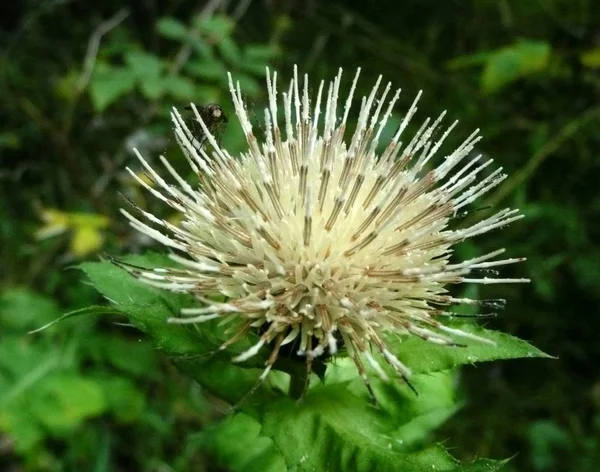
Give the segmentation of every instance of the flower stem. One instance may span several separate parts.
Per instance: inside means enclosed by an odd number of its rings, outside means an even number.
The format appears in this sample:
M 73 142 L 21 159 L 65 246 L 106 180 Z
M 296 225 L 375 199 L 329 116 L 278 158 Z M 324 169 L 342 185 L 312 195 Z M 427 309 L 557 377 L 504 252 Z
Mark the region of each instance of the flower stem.
M 299 369 L 298 371 L 290 376 L 289 392 L 289 396 L 296 400 L 300 400 L 306 392 L 308 379 L 307 376 L 309 375 L 306 369 Z

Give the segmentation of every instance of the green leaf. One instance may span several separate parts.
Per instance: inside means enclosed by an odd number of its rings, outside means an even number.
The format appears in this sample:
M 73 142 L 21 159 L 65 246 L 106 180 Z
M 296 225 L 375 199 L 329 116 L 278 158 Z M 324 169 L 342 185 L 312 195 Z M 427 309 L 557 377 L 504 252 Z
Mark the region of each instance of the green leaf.
M 34 342 L 33 337 L 24 337 L 20 335 L 7 335 L 3 333 L 2 340 L 0 344 L 0 379 L 6 379 L 10 385 L 10 389 L 6 384 L 0 391 L 0 407 L 11 402 L 33 386 L 60 365 L 62 352 L 52 346 L 51 339 L 47 337 L 39 342 Z
M 19 149 L 21 146 L 21 137 L 16 133 L 8 131 L 0 132 L 0 149 L 4 148 L 7 149 Z
M 400 416 L 383 403 L 377 408 L 341 384 L 314 387 L 302 402 L 295 402 L 286 396 L 265 405 L 257 417 L 262 426 L 260 435 L 270 437 L 283 456 L 288 470 L 303 471 L 390 471 L 417 472 L 434 470 L 441 471 L 469 471 L 498 470 L 505 462 L 485 460 L 467 464 L 459 464 L 441 445 L 408 452 L 404 440 L 410 441 L 414 436 L 401 436 L 408 430 L 396 427 L 400 422 L 410 426 L 411 416 Z M 409 403 L 420 403 L 413 393 L 404 400 Z M 420 375 L 415 381 L 425 385 L 428 376 Z M 429 394 L 432 399 L 436 392 L 432 388 Z M 393 384 L 385 384 L 389 388 L 396 389 Z
M 212 59 L 192 61 L 186 63 L 185 70 L 192 75 L 200 79 L 210 81 L 218 81 L 226 77 L 227 67 L 220 60 Z
M 217 46 L 223 58 L 232 66 L 237 67 L 241 64 L 242 58 L 242 54 L 239 47 L 232 38 L 228 36 L 225 36 L 221 38 L 217 44 Z
M 281 454 L 276 447 L 272 439 L 261 434 L 261 424 L 249 415 L 242 413 L 238 413 L 227 418 L 220 424 L 202 434 L 205 444 L 215 455 L 218 462 L 234 472 L 252 472 L 256 471 L 267 472 L 284 472 L 288 470 Z
M 159 76 L 147 76 L 139 81 L 140 89 L 145 98 L 152 100 L 155 100 L 159 98 L 164 94 L 165 90 L 165 82 L 163 77 Z
M 463 324 L 461 325 L 452 325 L 452 327 L 487 339 L 495 343 L 494 345 L 458 338 L 466 347 L 457 347 L 438 345 L 428 342 L 414 336 L 404 340 L 392 341 L 390 349 L 397 357 L 415 373 L 431 373 L 451 369 L 461 365 L 503 359 L 526 358 L 552 358 L 527 342 L 505 333 L 485 329 L 473 324 Z
M 180 76 L 168 76 L 164 78 L 164 88 L 166 93 L 175 98 L 188 102 L 193 101 L 198 94 L 197 87 L 191 80 L 186 77 Z
M 4 291 L 0 296 L 0 321 L 3 331 L 9 330 L 24 331 L 41 325 L 49 322 L 57 318 L 60 314 L 59 308 L 55 302 L 30 290 L 22 288 L 17 288 Z
M 271 60 L 275 58 L 280 54 L 280 50 L 276 45 L 270 44 L 265 44 L 256 43 L 252 44 L 249 44 L 245 47 L 244 52 L 245 59 L 260 62 L 264 64 Z
M 440 446 L 418 450 L 432 431 L 456 411 L 453 374 L 449 372 L 412 376 L 411 381 L 420 395 L 414 395 L 401 380 L 386 383 L 373 376 L 371 382 L 380 407 L 369 404 L 367 391 L 350 360 L 336 358 L 327 371 L 324 385 L 314 378 L 312 387 L 301 403 L 295 402 L 287 396 L 287 374 L 274 371 L 240 407 L 244 413 L 236 415 L 218 427 L 206 442 L 223 464 L 236 471 L 262 470 L 331 471 L 419 471 L 435 469 L 440 471 L 493 470 L 497 462 L 476 462 L 467 466 L 460 465 Z M 93 284 L 125 314 L 171 355 L 176 366 L 199 382 L 204 389 L 233 404 L 243 400 L 263 371 L 264 351 L 242 365 L 231 364 L 231 353 L 217 352 L 216 348 L 228 337 L 219 323 L 209 323 L 196 327 L 168 324 L 167 319 L 195 301 L 188 297 L 156 289 L 141 283 L 125 271 L 108 262 L 82 264 Z M 409 339 L 397 346 L 401 358 L 417 371 L 434 372 L 467 362 L 542 353 L 526 343 L 502 334 L 471 326 L 460 327 L 492 338 L 499 344 L 495 347 L 478 345 L 459 350 Z M 174 265 L 167 257 L 152 255 L 128 257 L 126 263 L 147 267 Z M 247 338 L 236 349 L 242 350 L 254 342 Z M 441 361 L 430 363 L 441 355 Z
M 283 455 L 288 470 L 305 471 L 382 471 L 419 471 L 436 469 L 442 471 L 455 470 L 456 462 L 443 448 L 437 446 L 413 453 L 404 453 L 392 431 L 394 420 L 389 418 L 385 413 L 344 389 L 342 385 L 320 387 L 310 391 L 302 403 L 297 403 L 288 398 L 282 398 L 268 405 L 259 418 L 263 426 L 261 433 L 271 438 Z
M 163 36 L 170 39 L 177 39 L 182 40 L 186 38 L 189 34 L 187 27 L 177 19 L 170 17 L 163 17 L 158 21 L 157 26 L 157 31 Z
M 31 411 L 45 427 L 58 434 L 71 431 L 87 418 L 101 414 L 106 408 L 105 400 L 100 388 L 95 382 L 82 378 L 77 374 L 61 373 L 57 372 L 41 381 L 36 388 L 35 395 L 30 395 L 30 407 Z
M 447 66 L 448 70 L 456 70 L 483 64 L 488 61 L 493 52 L 481 52 L 470 55 L 465 55 L 457 57 L 448 61 Z
M 212 36 L 213 42 L 218 42 L 220 38 L 230 35 L 235 27 L 234 21 L 229 17 L 222 15 L 214 15 L 207 17 L 203 15 L 198 15 L 193 18 L 193 25 L 200 30 L 203 34 Z
M 529 425 L 528 437 L 530 446 L 532 461 L 536 470 L 551 470 L 557 468 L 561 452 L 573 447 L 572 443 L 573 439 L 566 430 L 562 428 L 555 422 L 551 420 L 539 420 Z
M 245 91 L 246 96 L 251 97 L 258 97 L 262 93 L 262 89 L 258 82 L 255 78 L 250 75 L 241 72 L 237 72 L 235 76 L 235 81 L 239 82 L 241 89 Z M 263 78 L 266 72 L 263 68 L 262 74 Z
M 105 65 L 104 67 L 97 67 L 95 72 L 92 78 L 89 90 L 93 105 L 96 111 L 101 112 L 120 98 L 134 90 L 137 75 L 134 71 L 128 68 L 118 67 L 110 67 Z
M 162 76 L 164 65 L 160 58 L 152 54 L 138 50 L 127 51 L 124 58 L 127 65 L 135 75 L 143 95 L 147 98 L 153 100 L 161 97 L 165 89 L 165 82 Z
M 544 41 L 521 40 L 511 45 L 493 52 L 487 60 L 481 78 L 481 87 L 484 92 L 494 92 L 521 78 L 538 72 L 546 68 L 549 61 L 551 49 L 550 44 Z
M 191 299 L 184 295 L 170 293 L 162 290 L 158 290 L 140 282 L 124 270 L 109 262 L 90 263 L 80 265 L 96 289 L 104 295 L 121 312 L 128 316 L 130 320 L 137 328 L 150 334 L 157 344 L 171 354 L 201 354 L 202 350 L 198 347 L 199 341 L 194 329 L 186 326 L 169 324 L 168 318 L 178 315 L 181 308 L 192 303 Z M 166 256 L 148 255 L 125 258 L 126 262 L 147 267 L 160 266 L 173 266 L 172 262 Z
M 17 452 L 25 454 L 36 447 L 45 437 L 44 430 L 33 415 L 32 417 L 27 400 L 23 398 L 13 404 L 12 408 L 4 409 L 0 409 L 0 430 L 8 434 L 12 441 Z
M 124 270 L 109 262 L 85 263 L 80 266 L 86 273 L 93 285 L 123 313 L 128 317 L 134 326 L 148 334 L 156 344 L 174 358 L 175 363 L 183 371 L 187 372 L 213 393 L 234 403 L 240 400 L 256 381 L 262 371 L 266 354 L 262 352 L 242 364 L 232 364 L 230 360 L 232 356 L 245 350 L 256 340 L 249 336 L 237 343 L 233 349 L 226 351 L 219 351 L 219 347 L 230 335 L 224 333 L 228 328 L 216 323 L 206 323 L 200 327 L 167 323 L 170 317 L 177 316 L 182 308 L 192 306 L 197 303 L 191 297 L 153 288 L 140 282 Z M 164 256 L 151 254 L 144 256 L 135 256 L 124 259 L 127 263 L 146 267 L 173 266 L 173 262 Z
M 600 68 L 600 48 L 595 48 L 585 52 L 580 55 L 580 60 L 583 65 L 588 68 L 595 69 Z
M 495 472 L 501 470 L 509 461 L 509 459 L 501 460 L 480 459 L 468 464 L 462 464 L 458 466 L 455 470 L 457 472 Z
M 132 381 L 126 378 L 111 377 L 107 377 L 97 379 L 98 384 L 103 393 L 107 406 L 107 410 L 111 411 L 118 421 L 125 423 L 131 423 L 139 419 L 145 410 L 146 406 L 145 398 Z
M 133 376 L 140 377 L 146 376 L 149 377 L 158 370 L 156 352 L 152 348 L 149 342 L 145 341 L 133 341 L 119 337 L 113 337 L 108 339 L 96 337 L 103 345 L 99 347 L 110 363 L 119 369 Z
M 163 69 L 164 65 L 160 58 L 152 54 L 139 50 L 132 50 L 125 53 L 124 59 L 126 64 L 137 77 L 142 79 L 149 76 L 154 77 L 160 76 Z
M 389 383 L 379 382 L 375 383 L 377 400 L 391 417 L 395 419 L 397 426 L 394 434 L 402 450 L 413 450 L 426 444 L 431 433 L 449 419 L 459 408 L 455 398 L 456 373 L 452 371 L 443 371 L 427 375 L 418 375 L 411 378 L 411 383 L 419 394 L 415 396 L 413 392 L 408 392 L 400 379 L 393 380 Z
M 398 448 L 404 451 L 412 451 L 424 444 L 429 437 L 430 433 L 442 424 L 458 410 L 459 406 L 456 402 L 455 395 L 456 375 L 454 371 L 447 370 L 430 374 L 418 374 L 411 377 L 410 382 L 419 395 L 413 392 L 402 379 L 390 375 L 391 380 L 387 382 L 380 379 L 375 371 L 370 373 L 370 383 L 378 404 L 384 414 L 393 424 L 389 434 L 397 438 Z M 368 405 L 370 401 L 367 389 L 362 378 L 357 376 L 355 364 L 348 358 L 338 359 L 329 366 L 325 378 L 325 384 L 329 386 L 337 384 L 342 384 L 356 396 L 364 398 L 364 405 Z

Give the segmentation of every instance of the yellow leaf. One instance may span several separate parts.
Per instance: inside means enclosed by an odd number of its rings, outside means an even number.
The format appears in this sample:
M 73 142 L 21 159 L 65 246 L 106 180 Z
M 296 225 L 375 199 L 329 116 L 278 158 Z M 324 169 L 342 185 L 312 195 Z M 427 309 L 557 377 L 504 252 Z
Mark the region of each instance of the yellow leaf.
M 59 210 L 53 209 L 43 209 L 40 213 L 40 217 L 46 224 L 36 230 L 34 235 L 36 239 L 45 239 L 62 233 L 68 229 L 69 223 L 69 218 L 67 214 Z
M 99 229 L 108 227 L 110 222 L 109 218 L 103 215 L 90 213 L 78 213 L 74 212 L 72 213 L 68 213 L 69 219 L 69 226 L 75 229 L 82 228 L 92 228 Z
M 596 48 L 585 52 L 581 54 L 580 59 L 581 63 L 586 67 L 594 69 L 600 68 L 600 48 Z
M 83 257 L 91 253 L 98 251 L 102 246 L 104 239 L 100 231 L 96 229 L 88 227 L 79 227 L 75 231 L 70 243 L 70 251 L 77 257 Z

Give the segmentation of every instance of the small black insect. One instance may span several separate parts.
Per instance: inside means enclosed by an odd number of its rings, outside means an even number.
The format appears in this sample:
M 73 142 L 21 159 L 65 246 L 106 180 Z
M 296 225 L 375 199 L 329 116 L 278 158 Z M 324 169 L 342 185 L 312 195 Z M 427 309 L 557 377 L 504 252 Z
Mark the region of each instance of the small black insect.
M 201 106 L 196 105 L 196 108 L 202 119 L 209 131 L 215 138 L 219 142 L 222 134 L 228 122 L 228 118 L 221 107 L 218 104 L 212 103 L 207 105 Z M 206 143 L 207 137 L 198 120 L 193 116 L 191 120 L 191 128 L 194 135 L 194 140 L 192 143 L 199 151 L 204 145 Z M 186 106 L 185 110 L 192 110 L 192 106 Z

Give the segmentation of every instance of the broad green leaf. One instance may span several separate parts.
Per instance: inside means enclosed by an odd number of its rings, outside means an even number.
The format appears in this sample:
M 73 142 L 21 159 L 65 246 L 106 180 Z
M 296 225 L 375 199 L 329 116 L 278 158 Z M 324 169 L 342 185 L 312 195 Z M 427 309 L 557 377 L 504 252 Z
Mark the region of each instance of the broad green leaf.
M 59 308 L 54 301 L 25 288 L 16 288 L 5 290 L 0 296 L 0 325 L 3 331 L 11 330 L 20 331 L 31 329 L 56 319 L 60 314 Z
M 460 464 L 439 445 L 407 453 L 403 440 L 414 440 L 416 435 L 403 437 L 399 434 L 407 431 L 397 427 L 398 423 L 410 424 L 411 417 L 399 417 L 383 404 L 376 408 L 340 384 L 315 387 L 300 404 L 285 396 L 266 405 L 257 417 L 262 425 L 261 436 L 271 437 L 283 456 L 288 470 L 305 471 L 396 471 L 417 472 L 434 470 L 443 471 L 459 471 L 498 470 L 503 463 L 496 461 L 480 461 L 470 464 Z M 418 376 L 422 381 L 427 382 L 424 376 Z M 409 401 L 418 402 L 414 396 Z M 435 389 L 430 393 L 435 396 Z
M 133 90 L 135 86 L 136 76 L 135 72 L 127 68 L 119 67 L 112 67 L 105 65 L 102 67 L 97 67 L 90 84 L 90 94 L 95 110 L 101 112 L 120 98 Z
M 375 394 L 378 401 L 389 416 L 393 418 L 396 424 L 396 428 L 393 434 L 402 450 L 412 450 L 416 447 L 423 446 L 433 431 L 448 420 L 459 408 L 455 398 L 456 373 L 452 371 L 443 371 L 430 374 L 415 375 L 410 381 L 419 395 L 407 390 L 402 380 L 394 379 L 387 383 L 379 381 L 374 382 Z
M 487 60 L 481 78 L 481 87 L 484 92 L 493 92 L 498 90 L 522 77 L 544 70 L 547 67 L 550 56 L 551 48 L 549 44 L 543 41 L 522 40 L 498 50 L 492 53 Z
M 129 68 L 133 71 L 138 78 L 142 79 L 149 76 L 152 77 L 159 77 L 164 67 L 163 63 L 159 57 L 140 50 L 127 51 L 124 57 L 125 62 Z
M 580 60 L 583 65 L 588 68 L 595 69 L 600 68 L 600 47 L 583 52 L 580 56 Z
M 463 347 L 458 347 L 439 345 L 434 344 L 413 336 L 407 339 L 392 341 L 390 349 L 399 359 L 415 373 L 431 373 L 450 369 L 465 364 L 471 364 L 502 359 L 527 358 L 552 358 L 527 342 L 502 332 L 485 329 L 473 324 L 452 325 L 452 327 L 488 339 L 496 344 L 489 344 L 477 341 L 460 338 L 455 339 L 467 345 Z
M 215 55 L 213 49 L 213 45 L 214 43 L 212 39 L 209 39 L 208 41 L 201 37 L 190 37 L 188 41 L 194 50 L 200 57 L 211 60 L 215 60 Z
M 30 407 L 31 411 L 43 425 L 55 433 L 59 434 L 70 431 L 81 423 L 84 419 L 101 414 L 107 408 L 102 391 L 96 382 L 82 378 L 79 374 L 58 372 L 47 377 L 37 385 L 35 393 L 30 395 Z
M 234 67 L 238 67 L 241 63 L 242 59 L 242 54 L 239 47 L 236 43 L 232 38 L 228 36 L 224 36 L 218 41 L 217 46 L 222 56 L 230 65 Z
M 447 68 L 450 70 L 456 70 L 482 64 L 486 62 L 493 53 L 494 52 L 481 52 L 470 55 L 465 55 L 454 58 L 447 62 Z
M 142 304 L 147 305 L 160 299 L 162 295 L 170 295 L 169 292 L 154 289 L 148 285 L 140 282 L 123 269 L 108 261 L 100 262 L 86 262 L 79 266 L 86 274 L 96 289 L 106 297 L 108 301 L 117 306 L 125 304 Z M 130 256 L 123 259 L 126 263 L 136 266 L 147 267 L 172 267 L 176 265 L 166 256 L 152 253 L 141 256 Z
M 250 97 L 257 97 L 261 95 L 262 90 L 259 84 L 258 80 L 250 75 L 241 72 L 237 72 L 235 76 L 235 80 L 240 83 L 240 87 L 244 90 L 246 95 Z M 267 72 L 263 69 L 262 73 L 263 75 Z
M 33 337 L 24 337 L 20 335 L 8 335 L 3 333 L 0 345 L 0 377 L 8 381 L 9 386 L 0 390 L 0 407 L 7 405 L 26 391 L 36 386 L 38 382 L 60 365 L 61 359 L 61 354 L 59 350 L 53 347 L 49 337 L 34 343 Z
M 561 451 L 574 447 L 572 443 L 573 439 L 568 432 L 553 420 L 539 420 L 530 424 L 528 434 L 530 448 L 532 452 L 531 457 L 536 471 L 552 470 L 557 468 L 557 463 Z
M 115 417 L 119 421 L 125 423 L 130 423 L 136 421 L 143 413 L 146 407 L 146 403 L 145 398 L 132 381 L 126 378 L 113 377 L 105 376 L 107 377 L 95 379 L 102 392 L 106 402 L 107 408 Z
M 214 59 L 191 61 L 186 64 L 185 70 L 194 76 L 204 80 L 215 81 L 219 81 L 226 77 L 227 67 L 220 60 Z
M 199 29 L 202 33 L 211 37 L 214 42 L 218 42 L 220 38 L 230 35 L 235 26 L 234 21 L 229 17 L 222 15 L 214 15 L 207 17 L 203 15 L 198 15 L 193 18 L 193 25 Z
M 21 146 L 21 136 L 16 133 L 8 131 L 0 132 L 0 149 L 4 148 L 7 149 L 19 149 Z
M 265 44 L 256 43 L 252 44 L 248 44 L 244 49 L 244 55 L 246 59 L 260 62 L 265 64 L 279 55 L 280 51 L 277 45 L 271 44 Z
M 165 92 L 171 96 L 180 100 L 189 102 L 194 100 L 198 93 L 197 91 L 197 87 L 194 82 L 187 78 L 182 76 L 166 76 L 164 79 L 164 86 Z
M 133 377 L 152 378 L 159 369 L 157 361 L 157 353 L 149 340 L 143 339 L 136 335 L 134 339 L 130 339 L 112 334 L 108 334 L 97 333 L 83 344 L 81 348 L 84 355 L 91 358 L 96 362 L 100 364 L 109 364 L 126 373 Z
M 228 329 L 217 322 L 207 323 L 199 327 L 169 323 L 168 319 L 178 315 L 181 308 L 194 305 L 194 300 L 186 295 L 176 294 L 153 288 L 140 282 L 124 270 L 109 262 L 98 263 L 85 263 L 80 266 L 86 273 L 95 287 L 124 314 L 128 317 L 132 324 L 149 335 L 155 343 L 169 355 L 174 356 L 174 360 L 180 369 L 187 372 L 213 393 L 234 403 L 240 400 L 250 389 L 261 373 L 266 354 L 262 352 L 242 364 L 232 364 L 230 358 L 248 348 L 256 340 L 251 337 L 241 340 L 231 350 L 219 351 L 219 346 L 230 336 L 224 332 Z M 148 255 L 125 258 L 128 263 L 145 267 L 172 266 L 173 262 L 164 256 Z
M 236 472 L 252 472 L 256 471 L 267 472 L 284 472 L 288 470 L 281 454 L 276 447 L 272 439 L 261 434 L 261 424 L 249 415 L 242 413 L 238 413 L 227 418 L 216 427 L 208 430 L 202 434 L 205 444 L 213 453 L 219 463 Z
M 402 379 L 395 377 L 390 372 L 390 381 L 382 381 L 374 370 L 370 375 L 370 383 L 379 406 L 385 416 L 390 418 L 394 425 L 389 434 L 397 438 L 398 447 L 402 450 L 410 451 L 423 444 L 429 435 L 433 431 L 455 413 L 459 407 L 455 398 L 456 373 L 448 370 L 429 374 L 418 374 L 411 377 L 410 381 L 417 394 L 410 389 Z M 337 359 L 328 367 L 324 381 L 326 385 L 345 384 L 347 389 L 358 397 L 363 397 L 365 406 L 370 403 L 367 389 L 362 378 L 357 376 L 356 368 L 351 359 Z
M 457 466 L 455 470 L 457 472 L 493 472 L 500 471 L 509 461 L 509 459 L 501 460 L 479 459 L 469 464 L 462 464 Z
M 105 344 L 105 354 L 110 363 L 116 367 L 134 376 L 151 376 L 153 371 L 158 369 L 156 353 L 148 342 L 139 340 L 134 341 L 122 338 L 113 337 L 110 341 Z
M 187 27 L 177 19 L 170 17 L 163 17 L 158 21 L 157 25 L 157 29 L 160 34 L 165 37 L 171 39 L 177 39 L 182 40 L 186 38 L 189 33 Z
M 0 430 L 8 435 L 13 442 L 15 450 L 20 453 L 26 453 L 34 448 L 45 439 L 45 434 L 41 425 L 37 422 L 35 417 L 31 414 L 28 402 L 26 398 L 21 398 L 19 401 L 14 403 L 11 408 L 4 409 L 0 409 Z
M 288 398 L 282 398 L 269 404 L 260 415 L 259 420 L 263 426 L 261 434 L 270 437 L 283 455 L 288 470 L 305 471 L 382 471 L 417 471 L 432 470 L 447 471 L 456 469 L 456 461 L 442 448 L 437 446 L 413 453 L 403 452 L 392 431 L 394 422 L 385 412 L 367 403 L 363 399 L 352 394 L 341 385 L 314 388 L 300 404 Z
M 75 257 L 80 258 L 100 250 L 104 242 L 104 238 L 102 232 L 94 228 L 88 227 L 81 227 L 74 230 L 69 246 L 69 248 Z
M 187 374 L 196 380 L 208 391 L 233 405 L 237 404 L 245 399 L 242 405 L 244 409 L 253 409 L 256 404 L 260 405 L 273 399 L 285 395 L 282 391 L 277 391 L 271 387 L 271 379 L 276 372 L 272 372 L 264 382 L 260 384 L 254 395 L 246 397 L 258 380 L 264 368 L 248 368 L 233 364 L 229 358 L 207 356 L 202 358 L 173 358 L 172 360 L 179 370 Z
M 169 324 L 168 318 L 178 315 L 180 310 L 183 306 L 191 304 L 191 300 L 186 296 L 155 289 L 140 282 L 124 270 L 109 262 L 99 262 L 97 263 L 85 263 L 80 266 L 85 272 L 96 289 L 101 293 L 123 313 L 128 316 L 131 322 L 139 329 L 148 333 L 159 346 L 172 354 L 197 354 L 202 353 L 198 347 L 199 341 L 194 329 L 186 326 Z M 126 258 L 126 262 L 147 267 L 173 265 L 169 259 L 163 256 L 150 255 Z
M 140 89 L 142 93 L 147 99 L 154 100 L 160 98 L 164 94 L 165 90 L 165 86 L 164 77 L 158 76 L 147 76 L 140 79 L 139 82 Z
M 259 59 L 255 59 L 248 57 L 245 54 L 244 57 L 239 65 L 240 68 L 244 71 L 259 77 L 264 77 L 266 72 L 266 67 L 268 66 L 268 62 Z
M 153 100 L 159 98 L 164 93 L 165 87 L 164 79 L 162 76 L 164 65 L 160 58 L 152 54 L 143 51 L 135 50 L 126 53 L 125 58 L 126 63 L 136 76 L 138 83 L 143 95 L 147 98 Z

